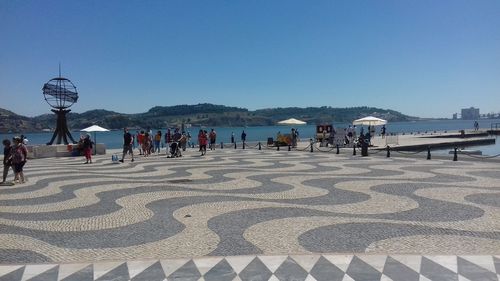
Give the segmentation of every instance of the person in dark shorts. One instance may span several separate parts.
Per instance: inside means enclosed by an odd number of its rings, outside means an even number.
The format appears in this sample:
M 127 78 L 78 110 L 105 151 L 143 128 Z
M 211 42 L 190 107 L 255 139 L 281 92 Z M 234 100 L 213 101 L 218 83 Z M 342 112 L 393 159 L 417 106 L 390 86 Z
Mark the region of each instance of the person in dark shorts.
M 211 129 L 211 132 L 209 134 L 210 146 L 210 150 L 215 150 L 216 140 L 216 133 L 214 129 Z
M 207 147 L 208 138 L 206 133 L 207 132 L 201 129 L 199 130 L 198 139 L 199 145 L 201 153 L 201 156 L 204 156 L 206 153 L 206 145 Z
M 125 128 L 124 131 L 124 139 L 123 150 L 122 159 L 118 160 L 123 163 L 126 154 L 129 153 L 131 154 L 131 162 L 134 162 L 133 148 L 132 142 L 133 140 L 131 134 L 129 133 L 127 128 Z

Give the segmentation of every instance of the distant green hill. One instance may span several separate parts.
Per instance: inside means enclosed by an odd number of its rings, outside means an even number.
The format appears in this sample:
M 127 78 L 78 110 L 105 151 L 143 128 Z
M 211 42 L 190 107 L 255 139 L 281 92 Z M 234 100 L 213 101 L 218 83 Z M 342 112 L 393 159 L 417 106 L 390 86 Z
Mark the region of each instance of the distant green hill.
M 303 120 L 310 124 L 338 122 L 347 122 L 370 115 L 382 118 L 391 121 L 405 121 L 418 119 L 393 110 L 368 107 L 335 108 L 329 107 L 311 107 L 301 108 L 295 107 L 262 109 L 253 111 L 243 108 L 204 103 L 192 105 L 156 106 L 144 113 L 132 114 L 125 114 L 101 109 L 93 110 L 82 113 L 68 113 L 68 125 L 70 129 L 77 130 L 96 124 L 111 129 L 120 129 L 124 127 L 141 128 L 163 128 L 169 126 L 178 126 L 183 123 L 189 123 L 193 125 L 214 126 L 260 126 L 273 125 L 280 121 L 291 117 Z M 56 123 L 56 115 L 51 113 L 41 115 L 32 118 L 18 115 L 5 109 L 0 109 L 0 133 L 13 132 L 36 132 L 54 128 Z

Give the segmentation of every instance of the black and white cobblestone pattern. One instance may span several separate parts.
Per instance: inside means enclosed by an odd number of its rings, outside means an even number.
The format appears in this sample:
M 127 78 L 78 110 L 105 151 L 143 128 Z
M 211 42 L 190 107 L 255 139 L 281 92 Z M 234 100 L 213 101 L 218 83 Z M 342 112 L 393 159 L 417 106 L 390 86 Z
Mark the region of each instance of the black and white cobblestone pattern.
M 27 280 L 62 281 L 110 280 L 157 281 L 189 280 L 198 281 L 255 281 L 259 280 L 270 281 L 411 281 L 437 281 L 450 280 L 465 281 L 500 280 L 500 256 L 428 256 L 406 255 L 316 255 L 244 256 L 210 257 L 187 259 L 140 260 L 128 261 L 115 261 L 88 263 L 11 265 L 0 266 L 0 280 L 18 281 Z
M 132 164 L 127 157 L 124 164 L 112 164 L 110 155 L 95 157 L 93 165 L 82 165 L 83 158 L 54 158 L 30 160 L 25 168 L 28 183 L 11 186 L 0 186 L 0 264 L 24 263 L 185 258 L 205 256 L 268 255 L 324 253 L 351 253 L 437 255 L 495 255 L 500 253 L 500 162 L 457 162 L 435 159 L 366 157 L 304 152 L 241 150 L 224 149 L 209 152 L 202 158 L 193 150 L 184 153 L 184 157 L 172 159 L 163 155 L 137 159 Z

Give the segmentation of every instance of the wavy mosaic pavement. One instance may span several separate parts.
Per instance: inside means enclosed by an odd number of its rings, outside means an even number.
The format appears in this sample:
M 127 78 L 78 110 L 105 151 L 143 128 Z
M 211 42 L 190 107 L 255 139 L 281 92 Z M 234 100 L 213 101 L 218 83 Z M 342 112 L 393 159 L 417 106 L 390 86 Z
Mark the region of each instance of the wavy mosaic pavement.
M 206 256 L 269 255 L 332 253 L 487 255 L 499 255 L 500 248 L 500 163 L 407 158 L 365 157 L 321 153 L 224 149 L 210 152 L 201 158 L 196 151 L 187 151 L 182 158 L 170 159 L 164 155 L 138 159 L 134 163 L 112 164 L 109 156 L 96 156 L 92 165 L 82 165 L 83 158 L 56 158 L 30 160 L 26 168 L 28 183 L 0 187 L 0 262 L 5 263 L 69 262 L 112 260 L 183 258 Z

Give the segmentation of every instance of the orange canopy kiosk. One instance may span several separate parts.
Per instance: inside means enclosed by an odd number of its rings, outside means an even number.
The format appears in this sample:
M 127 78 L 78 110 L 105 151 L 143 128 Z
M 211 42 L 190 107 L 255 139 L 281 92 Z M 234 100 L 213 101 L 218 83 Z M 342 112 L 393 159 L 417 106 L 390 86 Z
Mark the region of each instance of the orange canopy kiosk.
M 322 142 L 324 137 L 325 138 L 327 139 L 330 138 L 330 135 L 333 130 L 333 126 L 330 124 L 323 124 L 321 125 L 317 125 L 316 128 L 316 137 L 317 141 Z

